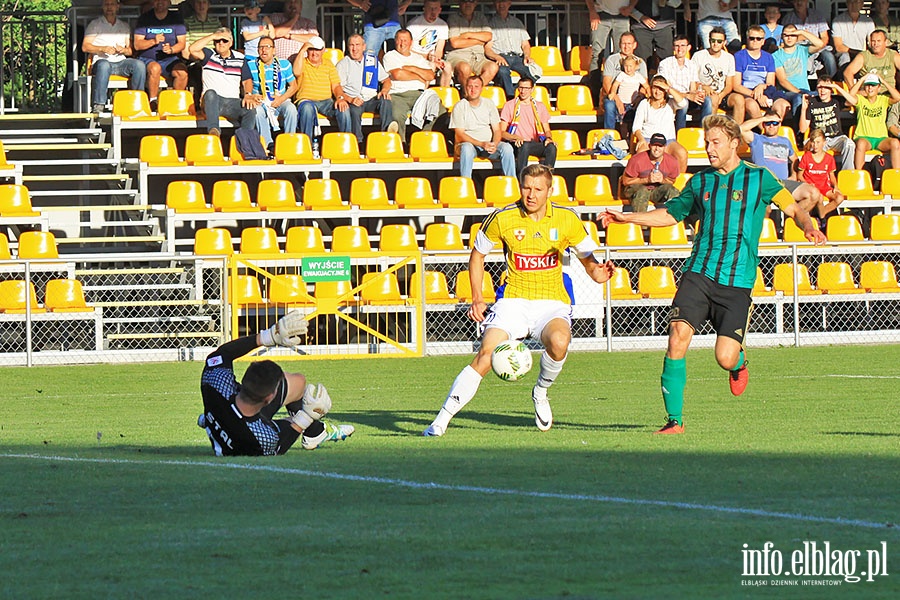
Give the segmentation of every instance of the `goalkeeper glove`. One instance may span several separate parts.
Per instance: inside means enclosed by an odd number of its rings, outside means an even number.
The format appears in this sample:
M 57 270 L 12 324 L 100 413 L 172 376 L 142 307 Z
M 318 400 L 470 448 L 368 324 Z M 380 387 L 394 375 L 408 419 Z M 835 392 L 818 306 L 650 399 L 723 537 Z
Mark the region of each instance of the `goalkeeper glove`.
M 260 332 L 260 341 L 266 346 L 280 346 L 291 347 L 299 345 L 306 334 L 308 329 L 308 323 L 302 312 L 295 310 L 289 312 L 278 320 L 276 324 L 269 328 Z
M 291 421 L 303 429 L 309 428 L 313 421 L 321 419 L 331 408 L 332 402 L 326 388 L 320 384 L 308 384 L 301 400 L 300 410 L 291 414 Z

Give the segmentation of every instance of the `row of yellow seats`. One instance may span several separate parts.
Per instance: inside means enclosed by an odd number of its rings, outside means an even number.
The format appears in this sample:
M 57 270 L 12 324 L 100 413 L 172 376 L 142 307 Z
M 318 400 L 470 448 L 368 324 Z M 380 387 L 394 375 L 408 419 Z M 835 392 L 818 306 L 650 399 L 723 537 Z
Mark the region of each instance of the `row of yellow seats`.
M 875 214 L 870 220 L 870 234 L 867 241 L 859 221 L 854 215 L 833 215 L 826 220 L 826 235 L 829 241 L 833 242 L 892 241 L 900 241 L 900 213 Z M 778 239 L 774 224 L 771 219 L 766 219 L 759 243 L 772 243 L 780 241 L 789 242 L 807 242 L 802 230 L 797 226 L 793 218 L 786 218 L 782 238 Z M 817 224 L 814 220 L 814 224 L 818 230 Z
M 21 233 L 18 240 L 17 258 L 21 260 L 40 259 L 55 259 L 59 257 L 56 239 L 53 233 L 42 231 L 30 231 Z M 9 241 L 5 234 L 0 233 L 0 260 L 9 260 L 13 258 L 10 248 Z
M 95 310 L 86 303 L 82 285 L 79 280 L 69 279 L 54 279 L 48 281 L 46 285 L 43 305 L 38 302 L 33 282 L 20 280 L 8 280 L 0 282 L 0 312 L 7 314 L 25 314 L 29 302 L 31 312 L 35 313 L 49 312 L 86 312 Z
M 893 263 L 886 261 L 867 261 L 860 265 L 858 286 L 852 268 L 847 262 L 826 262 L 819 265 L 816 271 L 816 288 L 812 285 L 808 268 L 804 264 L 797 265 L 797 289 L 800 295 L 882 293 L 900 293 L 900 286 Z M 777 264 L 774 269 L 773 284 L 770 289 L 766 284 L 759 268 L 753 294 L 759 296 L 772 296 L 779 292 L 787 296 L 794 296 L 794 266 L 790 264 Z

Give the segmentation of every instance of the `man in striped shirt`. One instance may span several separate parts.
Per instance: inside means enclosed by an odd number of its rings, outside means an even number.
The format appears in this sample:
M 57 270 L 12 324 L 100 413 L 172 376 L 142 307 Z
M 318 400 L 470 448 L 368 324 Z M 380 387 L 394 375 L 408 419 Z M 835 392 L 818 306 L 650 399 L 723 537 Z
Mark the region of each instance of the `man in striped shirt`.
M 188 49 L 189 58 L 198 61 L 202 69 L 202 104 L 206 117 L 205 121 L 200 121 L 199 125 L 215 136 L 220 134 L 219 117 L 223 116 L 237 126 L 255 130 L 255 111 L 242 104 L 241 92 L 244 55 L 233 50 L 233 36 L 230 30 L 224 27 L 194 41 Z M 205 47 L 213 42 L 215 51 Z
M 694 333 L 709 319 L 717 334 L 715 353 L 718 364 L 729 373 L 730 389 L 735 396 L 743 393 L 748 381 L 747 362 L 744 357 L 743 344 L 752 307 L 751 293 L 759 260 L 758 242 L 767 207 L 774 202 L 788 217 L 793 217 L 809 241 L 819 244 L 826 241 L 824 234 L 815 229 L 809 216 L 769 170 L 740 160 L 737 153 L 742 138 L 740 125 L 727 116 L 714 115 L 704 118 L 703 125 L 710 167 L 694 175 L 680 194 L 667 202 L 664 209 L 641 213 L 606 212 L 599 218 L 604 228 L 611 222 L 634 223 L 644 226 L 670 226 L 692 215 L 699 215 L 699 228 L 694 237 L 693 247 L 670 311 L 669 339 L 661 380 L 662 393 L 667 413 L 667 424 L 656 433 L 679 434 L 684 432 L 682 412 L 686 379 L 686 354 Z

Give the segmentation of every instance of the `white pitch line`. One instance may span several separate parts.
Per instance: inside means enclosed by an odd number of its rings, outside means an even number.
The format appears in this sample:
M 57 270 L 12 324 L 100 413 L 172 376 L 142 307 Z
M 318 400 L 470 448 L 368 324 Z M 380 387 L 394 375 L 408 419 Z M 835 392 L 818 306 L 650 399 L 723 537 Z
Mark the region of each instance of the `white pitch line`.
M 783 519 L 811 523 L 821 523 L 871 529 L 893 530 L 892 524 L 837 517 L 828 517 L 746 508 L 671 501 L 584 494 L 572 494 L 474 486 L 445 484 L 369 476 L 313 471 L 267 465 L 198 461 L 171 460 L 155 461 L 142 461 L 126 459 L 109 459 L 38 455 L 34 454 L 0 454 L 0 458 L 42 460 L 64 462 L 140 465 L 163 465 L 220 468 L 278 473 L 344 481 L 362 482 L 403 487 L 411 489 L 432 490 L 559 500 L 684 509 L 719 513 Z

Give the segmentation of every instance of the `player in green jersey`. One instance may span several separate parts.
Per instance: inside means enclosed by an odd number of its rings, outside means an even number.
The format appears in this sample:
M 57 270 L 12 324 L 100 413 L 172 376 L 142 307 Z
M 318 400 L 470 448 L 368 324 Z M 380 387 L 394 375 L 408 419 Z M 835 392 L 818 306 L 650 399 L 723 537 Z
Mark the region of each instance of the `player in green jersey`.
M 793 217 L 809 241 L 819 244 L 826 241 L 825 234 L 815 229 L 808 215 L 769 170 L 741 160 L 737 153 L 742 138 L 740 126 L 728 116 L 710 115 L 703 120 L 706 148 L 711 167 L 698 172 L 690 179 L 682 192 L 667 202 L 665 208 L 643 213 L 606 212 L 599 217 L 604 228 L 611 222 L 634 223 L 644 226 L 670 226 L 686 218 L 689 214 L 700 215 L 699 228 L 694 237 L 693 247 L 670 311 L 669 338 L 661 379 L 662 393 L 668 417 L 666 425 L 656 433 L 679 434 L 684 432 L 682 412 L 686 379 L 686 354 L 695 331 L 709 319 L 717 334 L 715 353 L 718 364 L 729 373 L 730 390 L 736 395 L 743 393 L 748 381 L 747 361 L 744 356 L 743 343 L 752 306 L 751 295 L 758 263 L 758 242 L 767 206 L 774 202 L 788 217 Z

